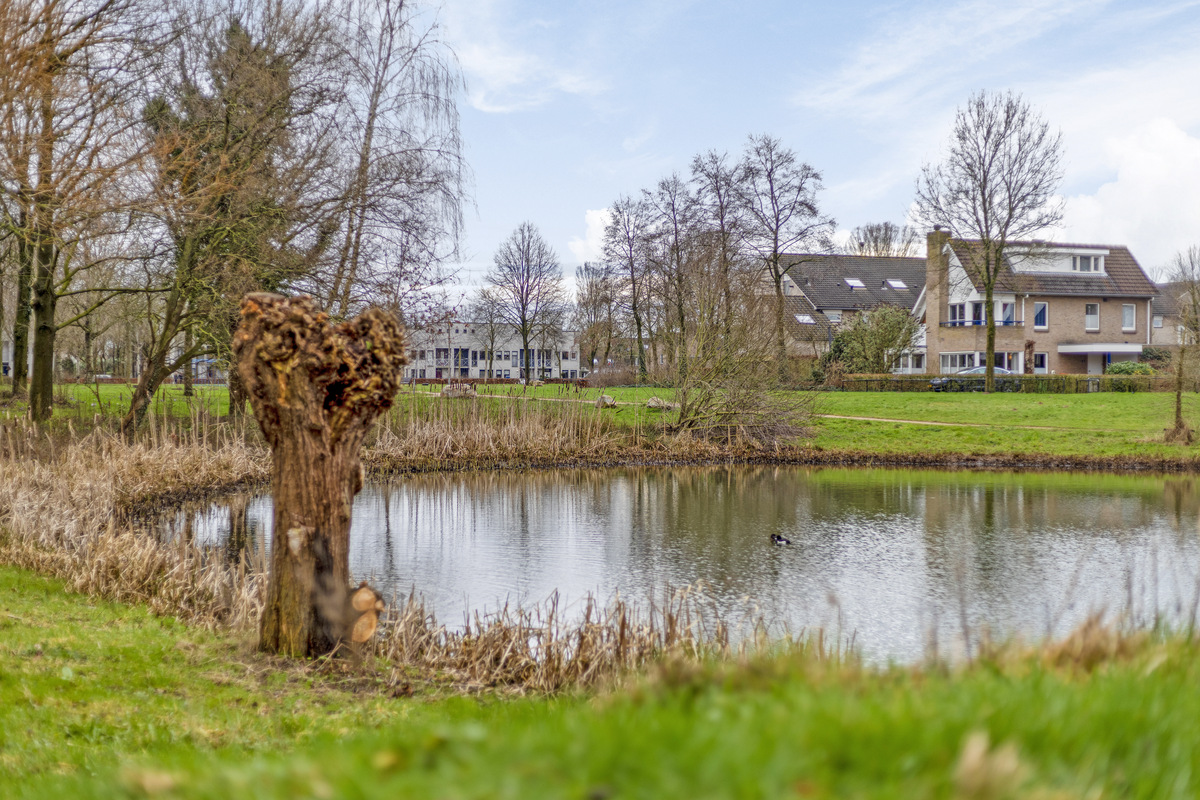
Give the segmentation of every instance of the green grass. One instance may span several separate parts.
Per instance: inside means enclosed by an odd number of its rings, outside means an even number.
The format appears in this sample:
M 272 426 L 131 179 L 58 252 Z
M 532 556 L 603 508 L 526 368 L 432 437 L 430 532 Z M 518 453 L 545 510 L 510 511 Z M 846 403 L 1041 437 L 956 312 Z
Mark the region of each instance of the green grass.
M 908 424 L 900 422 L 824 418 L 818 422 L 815 444 L 826 449 L 865 451 L 890 455 L 930 454 L 992 455 L 1017 453 L 1042 456 L 1137 457 L 1179 459 L 1200 456 L 1200 445 L 1185 446 L 1164 444 L 1163 431 L 1172 424 L 1174 395 L 1157 393 L 1104 393 L 1075 395 L 907 393 L 844 393 L 822 394 L 817 411 L 828 415 L 965 424 L 965 427 Z M 1184 397 L 1184 414 L 1191 424 L 1200 425 L 1200 399 L 1195 394 Z
M 65 592 L 59 583 L 11 568 L 0 568 L 0 783 L 5 797 L 314 797 L 387 798 L 970 797 L 956 776 L 966 739 L 977 731 L 990 735 L 994 754 L 975 763 L 974 778 L 1005 771 L 995 748 L 1011 743 L 1020 765 L 1004 792 L 974 796 L 1193 797 L 1200 791 L 1200 650 L 1180 637 L 1144 644 L 1090 672 L 1032 657 L 999 659 L 961 671 L 897 668 L 873 670 L 797 657 L 738 667 L 669 667 L 614 693 L 550 698 L 391 697 L 366 679 L 339 677 L 267 660 L 228 635 L 208 633 L 150 616 L 144 609 L 88 600 Z
M 1172 424 L 1174 396 L 1169 393 L 1103 393 L 1068 395 L 945 393 L 828 392 L 818 395 L 817 412 L 835 417 L 868 417 L 883 421 L 819 418 L 814 425 L 816 436 L 807 443 L 824 450 L 853 451 L 901 457 L 907 454 L 977 456 L 1017 454 L 1036 456 L 1191 459 L 1200 456 L 1200 443 L 1189 447 L 1163 444 L 1163 430 Z M 600 415 L 625 428 L 640 427 L 650 432 L 662 426 L 666 415 L 646 411 L 645 400 L 654 395 L 670 400 L 675 395 L 672 389 L 648 387 L 618 387 L 577 391 L 561 384 L 527 388 L 510 385 L 480 385 L 478 406 L 485 416 L 497 414 L 511 403 L 520 402 L 552 414 Z M 68 400 L 56 409 L 55 419 L 61 426 L 70 420 L 80 429 L 91 425 L 97 414 L 111 426 L 127 410 L 132 386 L 111 384 L 98 386 L 66 385 L 58 392 Z M 228 413 L 228 394 L 224 386 L 197 386 L 195 398 L 184 398 L 181 386 L 166 385 L 156 394 L 151 413 L 188 421 L 200 410 L 217 417 Z M 441 386 L 407 386 L 397 398 L 395 420 L 425 416 Z M 1200 429 L 1200 395 L 1188 394 L 1184 398 L 1184 418 Z M 623 404 L 614 410 L 599 411 L 590 406 L 602 391 Z M 0 419 L 22 417 L 25 406 L 11 401 L 0 410 Z M 941 425 L 914 425 L 899 420 L 945 423 Z

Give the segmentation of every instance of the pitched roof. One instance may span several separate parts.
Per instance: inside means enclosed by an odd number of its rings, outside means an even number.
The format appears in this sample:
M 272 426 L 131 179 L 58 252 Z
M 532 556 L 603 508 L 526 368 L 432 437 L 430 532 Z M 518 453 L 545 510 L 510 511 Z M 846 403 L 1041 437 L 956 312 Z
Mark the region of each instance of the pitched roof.
M 1014 272 L 1008 257 L 996 281 L 996 290 L 1026 294 L 1095 296 L 1152 297 L 1159 293 L 1158 287 L 1151 281 L 1127 247 L 1118 245 L 1075 244 L 1012 242 L 1009 247 L 1042 247 L 1051 251 L 1088 249 L 1107 250 L 1104 260 L 1105 275 L 1022 271 Z M 978 240 L 951 240 L 949 244 L 958 260 L 966 269 L 977 289 L 982 291 L 981 283 L 970 268 L 973 257 L 978 257 L 980 248 Z
M 882 303 L 888 303 L 912 309 L 925 284 L 926 263 L 924 258 L 844 255 L 783 254 L 781 264 L 788 269 L 788 274 L 817 309 L 867 309 Z M 859 287 L 847 281 L 862 283 Z
M 1158 284 L 1159 294 L 1152 299 L 1152 313 L 1156 315 L 1169 316 L 1179 316 L 1179 290 L 1176 284 L 1168 282 L 1169 283 Z
M 800 342 L 828 341 L 832 338 L 832 323 L 804 296 L 789 296 L 784 298 L 785 312 L 785 328 L 789 336 Z M 811 318 L 811 323 L 807 322 Z

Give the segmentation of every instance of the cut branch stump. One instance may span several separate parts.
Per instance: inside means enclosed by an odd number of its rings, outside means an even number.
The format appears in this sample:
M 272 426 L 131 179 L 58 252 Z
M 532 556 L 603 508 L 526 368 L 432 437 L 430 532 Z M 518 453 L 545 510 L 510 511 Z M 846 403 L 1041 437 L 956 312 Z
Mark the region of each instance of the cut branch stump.
M 373 633 L 382 604 L 376 592 L 364 585 L 352 597 L 349 584 L 349 532 L 352 497 L 362 488 L 361 445 L 373 422 L 392 405 L 406 361 L 404 331 L 392 316 L 375 308 L 340 325 L 332 325 L 310 298 L 258 293 L 243 298 L 242 318 L 233 343 L 236 364 L 257 420 L 271 449 L 275 532 L 266 600 L 260 632 L 260 649 L 298 657 L 313 657 L 333 652 L 339 644 Z M 359 610 L 364 589 L 375 597 Z

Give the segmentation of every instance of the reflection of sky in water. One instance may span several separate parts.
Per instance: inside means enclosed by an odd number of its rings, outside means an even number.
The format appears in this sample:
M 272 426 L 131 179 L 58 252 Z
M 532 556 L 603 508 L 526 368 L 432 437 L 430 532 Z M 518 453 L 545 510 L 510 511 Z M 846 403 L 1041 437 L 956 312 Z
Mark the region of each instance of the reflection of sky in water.
M 468 611 L 494 609 L 506 602 L 539 603 L 558 590 L 573 610 L 588 591 L 606 599 L 617 591 L 635 602 L 702 579 L 729 619 L 737 620 L 751 597 L 767 619 L 797 630 L 819 626 L 850 635 L 871 658 L 918 659 L 934 631 L 944 650 L 958 640 L 962 626 L 989 626 L 995 635 L 1061 633 L 1099 608 L 1150 622 L 1156 612 L 1177 623 L 1189 622 L 1200 590 L 1200 493 L 1188 478 L 738 467 L 637 469 L 420 476 L 365 488 L 355 502 L 351 546 L 351 572 L 401 594 L 415 588 L 442 621 L 455 625 Z M 268 498 L 243 499 L 232 508 L 214 507 L 190 516 L 193 537 L 200 544 L 261 550 L 269 538 L 272 507 Z M 792 540 L 792 546 L 773 546 L 768 536 L 777 531 Z

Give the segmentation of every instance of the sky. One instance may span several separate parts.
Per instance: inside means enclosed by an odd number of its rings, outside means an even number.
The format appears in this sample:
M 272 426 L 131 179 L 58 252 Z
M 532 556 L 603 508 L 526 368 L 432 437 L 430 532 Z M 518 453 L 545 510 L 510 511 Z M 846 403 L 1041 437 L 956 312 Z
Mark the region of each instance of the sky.
M 444 0 L 436 17 L 464 72 L 467 88 L 460 104 L 467 159 L 473 174 L 473 203 L 467 208 L 460 279 L 464 291 L 479 285 L 498 245 L 523 221 L 532 221 L 557 253 L 568 276 L 583 261 L 597 258 L 607 207 L 621 194 L 635 194 L 676 170 L 685 176 L 694 155 L 710 150 L 738 155 L 750 134 L 776 136 L 822 174 L 821 210 L 833 216 L 842 235 L 862 223 L 906 220 L 921 166 L 942 159 L 957 107 L 978 90 L 1019 92 L 1064 137 L 1064 226 L 1046 237 L 1055 241 L 1127 245 L 1152 277 L 1159 275 L 1176 252 L 1200 241 L 1200 0 L 945 0 L 940 2 L 647 0 L 595 2 L 520 0 Z

